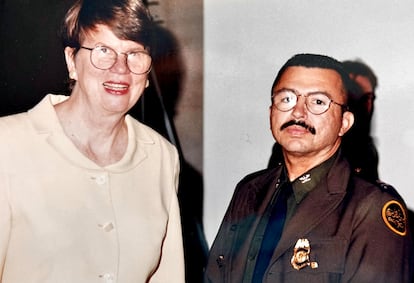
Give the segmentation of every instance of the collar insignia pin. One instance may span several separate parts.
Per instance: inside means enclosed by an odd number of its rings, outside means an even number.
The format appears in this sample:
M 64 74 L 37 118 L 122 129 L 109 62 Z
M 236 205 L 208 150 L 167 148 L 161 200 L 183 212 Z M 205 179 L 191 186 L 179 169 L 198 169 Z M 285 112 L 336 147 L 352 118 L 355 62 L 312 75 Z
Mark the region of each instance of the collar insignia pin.
M 307 182 L 311 181 L 311 175 L 312 174 L 308 173 L 306 174 L 305 174 L 300 177 L 299 178 L 299 179 L 301 182 L 303 184 Z

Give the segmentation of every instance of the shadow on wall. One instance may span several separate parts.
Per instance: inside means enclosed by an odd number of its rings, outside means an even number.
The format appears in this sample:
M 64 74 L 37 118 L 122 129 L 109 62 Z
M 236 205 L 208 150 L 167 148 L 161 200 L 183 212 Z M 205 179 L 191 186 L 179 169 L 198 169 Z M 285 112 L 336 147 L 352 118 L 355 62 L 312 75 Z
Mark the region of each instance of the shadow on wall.
M 158 25 L 156 29 L 157 36 L 156 37 L 153 67 L 151 77 L 150 84 L 145 93 L 135 107 L 131 109 L 130 114 L 155 129 L 169 140 L 176 145 L 181 157 L 181 170 L 179 190 L 178 194 L 181 211 L 181 216 L 183 231 L 184 249 L 186 261 L 186 273 L 187 283 L 195 283 L 202 282 L 203 271 L 208 255 L 208 245 L 205 238 L 202 220 L 203 204 L 203 182 L 202 175 L 190 164 L 185 159 L 182 152 L 181 147 L 172 119 L 176 113 L 176 105 L 179 99 L 181 91 L 181 85 L 184 74 L 183 64 L 181 59 L 179 45 L 172 33 L 163 27 Z
M 58 33 L 60 24 L 66 11 L 72 4 L 74 0 L 50 1 L 0 0 L 0 71 L 0 115 L 2 116 L 28 110 L 36 104 L 48 93 L 58 93 L 67 94 L 67 72 L 63 52 Z M 161 26 L 157 26 L 156 46 L 153 70 L 150 77 L 150 85 L 137 105 L 131 109 L 130 114 L 139 120 L 152 127 L 176 145 L 181 157 L 181 170 L 179 191 L 178 195 L 181 209 L 184 245 L 186 261 L 186 275 L 188 283 L 195 283 L 202 282 L 202 275 L 208 252 L 208 246 L 205 239 L 202 222 L 203 200 L 203 182 L 202 175 L 185 160 L 181 148 L 172 119 L 175 114 L 176 103 L 180 96 L 181 84 L 184 73 L 183 65 L 180 58 L 179 45 L 171 32 Z

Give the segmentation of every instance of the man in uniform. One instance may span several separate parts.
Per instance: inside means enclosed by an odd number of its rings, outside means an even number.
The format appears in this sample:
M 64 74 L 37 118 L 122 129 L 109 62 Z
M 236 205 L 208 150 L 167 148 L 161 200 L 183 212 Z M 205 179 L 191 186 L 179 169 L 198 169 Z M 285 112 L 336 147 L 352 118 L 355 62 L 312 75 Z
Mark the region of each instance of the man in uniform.
M 349 78 L 341 63 L 330 57 L 312 54 L 298 54 L 288 60 L 279 72 L 272 86 L 272 104 L 270 108 L 270 120 L 273 136 L 282 149 L 283 159 L 278 166 L 251 174 L 239 182 L 210 252 L 205 274 L 205 282 L 223 283 L 272 282 L 359 282 L 394 283 L 411 282 L 413 274 L 413 247 L 407 226 L 407 212 L 403 201 L 390 186 L 381 187 L 367 182 L 355 175 L 341 153 L 341 138 L 352 126 L 354 117 L 347 107 L 347 89 Z

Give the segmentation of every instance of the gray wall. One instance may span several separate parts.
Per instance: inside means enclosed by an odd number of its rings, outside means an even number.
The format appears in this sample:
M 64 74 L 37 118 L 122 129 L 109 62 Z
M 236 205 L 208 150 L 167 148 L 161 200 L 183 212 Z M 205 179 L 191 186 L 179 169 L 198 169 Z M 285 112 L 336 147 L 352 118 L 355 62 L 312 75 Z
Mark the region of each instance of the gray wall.
M 207 239 L 211 245 L 236 184 L 246 174 L 266 167 L 273 141 L 269 127 L 270 86 L 279 68 L 293 54 L 306 52 L 327 54 L 340 60 L 360 58 L 374 69 L 379 79 L 373 132 L 380 155 L 380 177 L 397 188 L 410 208 L 414 208 L 413 170 L 414 150 L 414 95 L 413 65 L 414 61 L 414 18 L 414 3 L 410 0 L 334 1 L 324 0 L 304 1 L 296 0 L 285 1 L 255 0 L 205 0 L 204 5 L 204 170 L 205 195 L 204 210 L 204 222 Z

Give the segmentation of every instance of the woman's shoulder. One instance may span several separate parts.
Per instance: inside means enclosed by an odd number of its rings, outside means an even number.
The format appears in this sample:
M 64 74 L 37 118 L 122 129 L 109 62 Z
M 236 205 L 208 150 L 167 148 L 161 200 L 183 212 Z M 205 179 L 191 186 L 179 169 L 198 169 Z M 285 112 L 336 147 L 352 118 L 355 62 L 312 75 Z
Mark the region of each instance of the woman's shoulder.
M 154 129 L 147 125 L 137 120 L 128 114 L 126 117 L 126 121 L 129 126 L 132 127 L 135 138 L 138 143 L 152 144 L 168 148 L 169 149 L 176 149 L 175 145 L 172 144 L 169 140 Z

